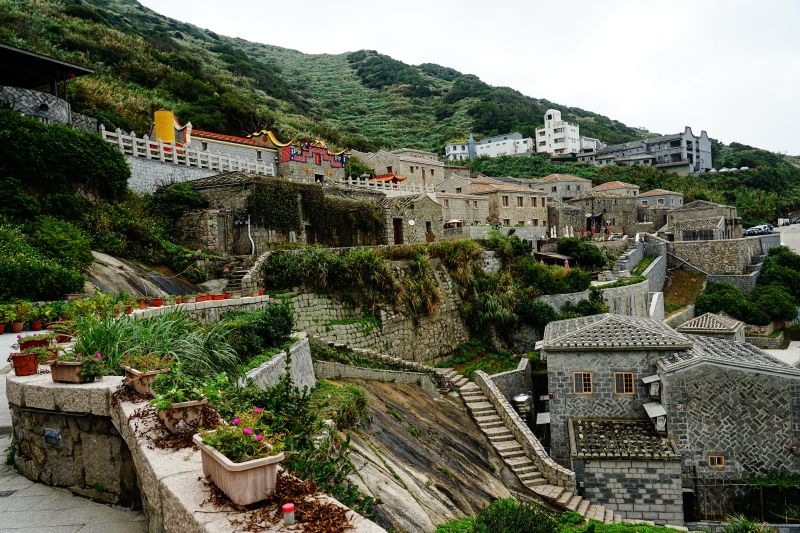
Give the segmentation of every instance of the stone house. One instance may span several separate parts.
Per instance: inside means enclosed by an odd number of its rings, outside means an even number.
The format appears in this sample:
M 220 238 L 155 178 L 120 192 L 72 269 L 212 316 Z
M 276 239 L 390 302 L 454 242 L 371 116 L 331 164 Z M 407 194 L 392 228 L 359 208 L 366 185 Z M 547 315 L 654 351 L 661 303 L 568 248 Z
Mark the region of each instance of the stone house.
M 604 183 L 592 188 L 592 192 L 597 192 L 621 196 L 638 196 L 640 187 L 636 185 L 618 181 L 613 181 Z
M 666 226 L 659 231 L 666 236 L 667 240 L 676 241 L 735 239 L 741 238 L 742 233 L 742 219 L 738 216 L 736 207 L 719 204 L 702 200 L 697 200 L 668 212 Z
M 474 225 L 485 224 L 489 218 L 489 198 L 483 195 L 453 194 L 437 192 L 436 196 L 442 207 L 442 215 L 445 223 L 454 220 L 459 220 L 463 222 L 463 225 Z
M 499 223 L 506 226 L 546 227 L 548 214 L 547 205 L 547 196 L 540 191 L 534 190 L 527 187 L 491 180 L 482 180 L 474 179 L 469 194 L 486 197 L 488 201 L 490 223 Z
M 659 189 L 654 189 L 638 195 L 637 200 L 637 205 L 641 205 L 645 206 L 650 205 L 659 205 L 674 208 L 679 207 L 683 205 L 683 194 L 681 193 Z
M 471 178 L 455 174 L 452 174 L 437 184 L 434 189 L 437 195 L 441 193 L 446 194 L 446 193 L 453 194 L 467 194 L 470 189 L 472 182 Z
M 637 214 L 637 221 L 641 230 L 650 233 L 655 233 L 667 225 L 667 216 L 672 208 L 668 206 L 659 204 L 653 205 L 645 205 L 637 204 L 636 208 Z
M 800 457 L 790 452 L 790 445 L 800 440 L 800 369 L 784 363 L 750 345 L 734 341 L 679 333 L 657 320 L 606 314 L 554 322 L 546 325 L 541 356 L 547 361 L 552 459 L 575 470 L 578 484 L 585 486 L 586 496 L 631 518 L 676 522 L 708 503 L 703 498 L 719 502 L 733 495 L 722 488 L 749 476 L 778 471 L 796 472 L 800 467 Z M 700 478 L 704 486 L 708 477 L 720 481 L 720 487 L 697 489 Z
M 445 164 L 444 171 L 445 175 L 455 175 L 460 176 L 465 178 L 469 178 L 471 173 L 471 168 L 467 167 L 454 166 Z
M 393 152 L 379 151 L 363 158 L 362 162 L 371 169 L 376 175 L 397 174 L 406 178 L 405 185 L 417 185 L 432 186 L 442 181 L 445 176 L 444 163 L 435 160 L 435 154 L 409 149 L 404 149 Z M 426 153 L 433 155 L 433 159 L 426 157 Z
M 676 328 L 677 332 L 688 334 L 700 335 L 708 337 L 719 338 L 739 342 L 745 342 L 745 323 L 735 319 L 723 312 L 716 314 L 709 312 L 685 322 Z
M 586 179 L 575 176 L 563 174 L 552 174 L 543 178 L 536 180 L 536 188 L 546 193 L 552 198 L 562 202 L 584 195 L 592 189 L 592 185 L 591 180 Z
M 580 230 L 586 226 L 586 222 L 585 209 L 568 203 L 564 203 L 553 200 L 548 200 L 548 220 L 551 227 L 556 227 L 557 237 L 564 237 L 565 228 L 569 227 L 573 229 L 576 237 L 580 237 Z
M 210 132 L 201 130 L 191 129 L 186 136 L 187 148 L 199 150 L 211 154 L 223 156 L 229 156 L 233 159 L 248 160 L 273 166 L 273 169 L 277 168 L 279 162 L 278 149 L 272 146 L 268 146 L 253 139 Z
M 634 234 L 637 230 L 637 213 L 635 200 L 632 196 L 611 194 L 611 193 L 594 191 L 581 197 L 570 200 L 569 204 L 584 210 L 584 219 L 583 226 L 586 232 L 594 231 L 598 232 L 607 227 L 614 232 L 621 232 L 624 227 L 627 234 Z
M 215 209 L 200 209 L 184 212 L 175 224 L 181 242 L 184 246 L 193 250 L 199 250 L 209 254 L 224 255 L 238 252 L 234 239 L 233 213 L 225 209 Z
M 390 197 L 380 200 L 375 204 L 383 209 L 384 232 L 381 244 L 395 245 L 406 244 L 417 244 L 442 240 L 444 222 L 442 206 L 428 194 L 414 195 Z

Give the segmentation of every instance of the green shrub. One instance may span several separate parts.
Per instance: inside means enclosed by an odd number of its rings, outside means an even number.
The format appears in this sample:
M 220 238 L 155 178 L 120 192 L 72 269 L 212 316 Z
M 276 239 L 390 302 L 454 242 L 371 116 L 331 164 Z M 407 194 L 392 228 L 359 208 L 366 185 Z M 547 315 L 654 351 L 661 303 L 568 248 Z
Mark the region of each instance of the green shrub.
M 208 201 L 196 191 L 193 185 L 189 182 L 173 183 L 165 188 L 161 189 L 152 196 L 151 203 L 155 211 L 159 213 L 173 221 L 180 217 L 183 212 L 195 209 L 208 207 Z
M 31 245 L 37 248 L 48 257 L 58 260 L 61 264 L 73 270 L 81 271 L 88 262 L 92 261 L 90 238 L 72 224 L 61 221 L 51 216 L 39 216 L 31 226 L 29 241 Z
M 695 304 L 696 306 L 696 313 L 698 316 L 708 312 L 717 313 L 722 311 L 734 318 L 741 320 L 745 319 L 748 303 L 746 296 L 739 289 L 732 285 L 727 283 L 709 283 L 705 291 L 697 297 Z
M 489 232 L 488 237 L 480 242 L 486 248 L 495 252 L 496 257 L 505 260 L 511 260 L 518 257 L 530 256 L 531 252 L 531 246 L 514 235 L 509 236 L 493 230 Z
M 567 238 L 558 240 L 558 253 L 573 257 L 577 264 L 571 266 L 580 266 L 590 269 L 600 268 L 606 265 L 606 259 L 602 251 L 596 246 L 590 243 L 585 242 L 578 238 Z
M 222 320 L 229 325 L 229 333 L 226 340 L 236 352 L 240 362 L 244 363 L 268 349 L 277 347 L 282 344 L 288 339 L 293 327 L 293 315 L 288 305 L 271 305 L 262 310 L 252 311 L 233 311 L 223 315 Z
M 475 522 L 475 532 L 530 533 L 557 533 L 561 532 L 561 526 L 551 513 L 538 505 L 525 503 L 518 503 L 511 499 L 497 500 L 477 515 Z
M 85 280 L 81 273 L 64 266 L 56 260 L 47 257 L 31 245 L 19 229 L 6 225 L 0 225 L 0 287 L 0 301 L 11 301 L 19 299 L 34 301 L 39 300 L 59 300 L 66 294 L 82 292 Z
M 752 302 L 751 306 L 763 313 L 773 320 L 792 320 L 798 316 L 797 307 L 794 300 L 790 294 L 780 286 L 776 285 L 757 285 L 754 289 L 750 296 Z
M 558 266 L 543 265 L 532 257 L 524 257 L 517 262 L 514 268 L 519 278 L 524 284 L 533 288 L 537 294 L 561 294 L 581 292 L 587 289 L 591 284 L 591 277 L 590 273 L 580 268 L 572 268 L 568 269 Z

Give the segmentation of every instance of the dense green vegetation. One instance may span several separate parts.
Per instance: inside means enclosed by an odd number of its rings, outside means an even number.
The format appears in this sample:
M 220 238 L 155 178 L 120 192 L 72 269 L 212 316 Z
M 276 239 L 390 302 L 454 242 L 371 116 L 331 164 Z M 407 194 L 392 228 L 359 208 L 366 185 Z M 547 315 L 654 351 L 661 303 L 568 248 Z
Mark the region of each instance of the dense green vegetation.
M 705 291 L 696 298 L 697 314 L 722 311 L 735 318 L 754 325 L 766 325 L 775 320 L 793 320 L 797 315 L 797 307 L 800 303 L 800 256 L 791 251 L 787 246 L 771 248 L 760 277 L 753 291 L 748 296 L 732 285 L 725 283 L 710 283 Z

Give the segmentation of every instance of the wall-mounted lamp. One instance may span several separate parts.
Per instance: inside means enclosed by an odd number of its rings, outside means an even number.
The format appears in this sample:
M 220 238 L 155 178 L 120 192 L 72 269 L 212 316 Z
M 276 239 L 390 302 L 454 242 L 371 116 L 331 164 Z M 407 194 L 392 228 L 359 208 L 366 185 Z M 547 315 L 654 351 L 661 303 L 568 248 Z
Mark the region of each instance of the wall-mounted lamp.
M 789 448 L 789 452 L 793 454 L 796 453 L 797 449 L 797 447 L 795 444 L 791 444 Z

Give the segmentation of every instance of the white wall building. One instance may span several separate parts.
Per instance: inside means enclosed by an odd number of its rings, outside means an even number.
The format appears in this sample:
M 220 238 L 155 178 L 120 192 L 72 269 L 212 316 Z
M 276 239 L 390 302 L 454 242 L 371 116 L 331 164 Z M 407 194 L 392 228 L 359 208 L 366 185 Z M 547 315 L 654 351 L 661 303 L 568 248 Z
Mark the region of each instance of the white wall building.
M 581 152 L 589 152 L 598 150 L 606 145 L 599 140 L 594 138 L 581 136 L 579 126 L 562 120 L 560 111 L 551 109 L 544 114 L 544 127 L 536 129 L 536 153 L 548 153 L 552 155 L 557 155 L 575 154 Z
M 479 141 L 475 142 L 475 155 L 478 157 L 485 155 L 490 157 L 509 156 L 529 156 L 536 153 L 536 148 L 534 145 L 534 140 L 530 138 L 523 138 L 521 133 L 517 132 L 510 133 L 482 139 Z
M 470 159 L 469 148 L 469 142 L 449 142 L 445 144 L 444 157 L 444 161 L 455 161 L 468 160 Z

